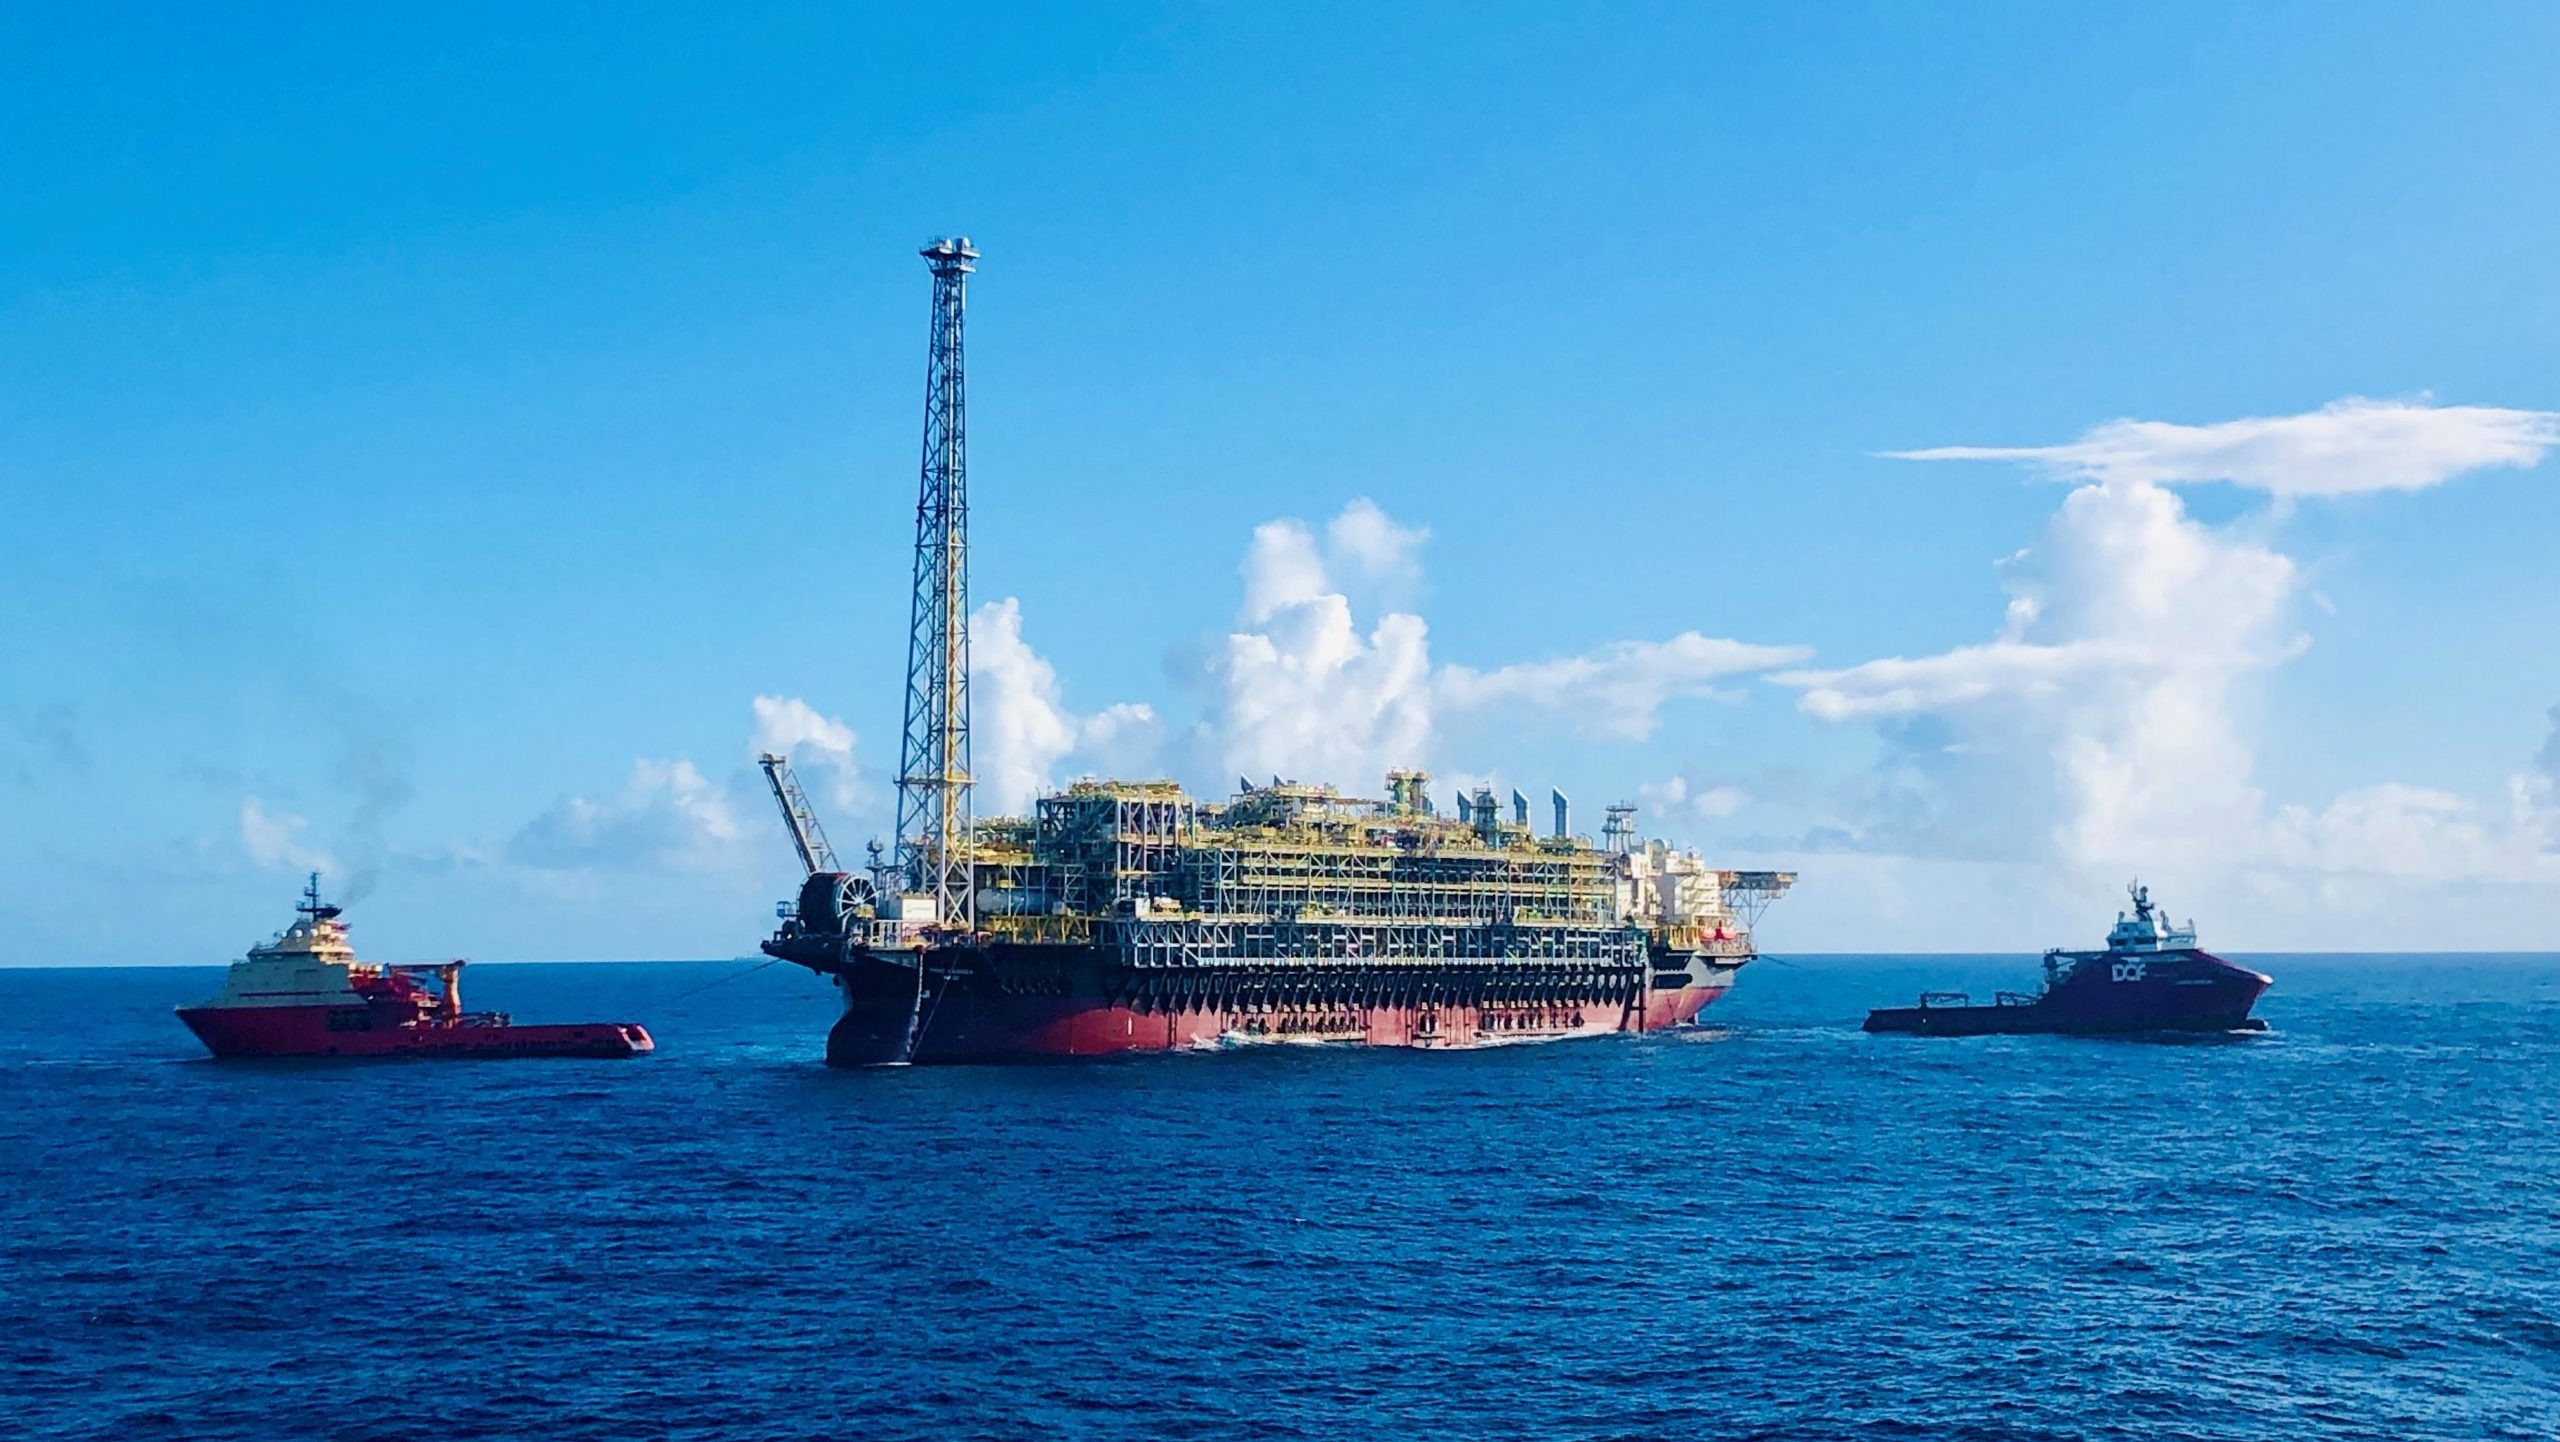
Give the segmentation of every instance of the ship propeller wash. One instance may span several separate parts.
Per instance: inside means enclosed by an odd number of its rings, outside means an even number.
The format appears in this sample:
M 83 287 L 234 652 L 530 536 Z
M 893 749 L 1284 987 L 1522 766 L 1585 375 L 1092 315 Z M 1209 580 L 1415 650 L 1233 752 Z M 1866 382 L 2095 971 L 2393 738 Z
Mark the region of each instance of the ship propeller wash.
M 977 250 L 961 237 L 924 248 L 934 282 L 896 853 L 858 875 L 840 868 L 784 756 L 766 755 L 763 766 L 803 867 L 804 882 L 763 951 L 831 978 L 843 996 L 826 1059 L 845 1066 L 1103 1054 L 1258 1042 L 1460 1047 L 1683 1026 L 1724 993 L 1754 954 L 1752 927 L 1794 874 L 1712 868 L 1696 853 L 1638 837 L 1632 806 L 1612 806 L 1599 843 L 1572 834 L 1566 797 L 1555 793 L 1553 830 L 1537 834 L 1518 791 L 1507 816 L 1489 788 L 1464 794 L 1443 814 L 1422 771 L 1390 772 L 1382 799 L 1344 795 L 1328 785 L 1246 782 L 1224 800 L 1197 799 L 1169 781 L 1085 781 L 1038 800 L 1029 818 L 972 819 L 970 811 L 963 314 Z

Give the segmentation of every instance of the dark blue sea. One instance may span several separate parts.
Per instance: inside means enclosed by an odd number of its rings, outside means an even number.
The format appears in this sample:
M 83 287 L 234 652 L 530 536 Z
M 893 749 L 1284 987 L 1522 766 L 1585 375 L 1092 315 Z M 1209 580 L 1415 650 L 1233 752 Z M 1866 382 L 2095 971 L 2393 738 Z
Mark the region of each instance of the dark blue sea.
M 662 1047 L 642 1060 L 214 1065 L 168 1013 L 216 988 L 214 970 L 0 971 L 0 1437 L 120 1439 L 675 1438 L 2551 1438 L 2560 1435 L 2560 958 L 2253 957 L 2277 977 L 2260 1038 L 2179 1042 L 1865 1037 L 1862 1010 L 1931 987 L 2028 983 L 2031 958 L 1827 958 L 1756 964 L 1700 1033 L 1439 1054 L 1292 1048 L 1042 1067 L 829 1072 L 818 1060 L 832 998 L 813 977 L 741 963 L 477 966 L 472 999 L 530 1020 L 643 1019 Z

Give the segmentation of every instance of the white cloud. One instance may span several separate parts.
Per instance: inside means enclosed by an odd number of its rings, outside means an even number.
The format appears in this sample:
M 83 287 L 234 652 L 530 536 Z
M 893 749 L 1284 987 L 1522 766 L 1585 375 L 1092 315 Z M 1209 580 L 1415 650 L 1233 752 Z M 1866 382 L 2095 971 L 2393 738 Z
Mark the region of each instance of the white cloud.
M 980 606 L 971 621 L 971 685 L 972 760 L 983 814 L 1024 814 L 1038 796 L 1054 787 L 1061 763 L 1076 755 L 1125 765 L 1151 757 L 1160 732 L 1153 709 L 1141 704 L 1119 704 L 1085 717 L 1065 708 L 1054 667 L 1024 640 L 1019 602 L 1010 597 Z
M 2516 812 L 2504 825 L 2485 816 L 2470 800 L 2441 790 L 2388 783 L 2345 793 L 2316 813 L 2299 805 L 2281 808 L 2269 826 L 2270 859 L 2280 865 L 2350 880 L 2451 882 L 2560 883 L 2560 858 L 2543 849 L 2538 810 L 2519 776 Z
M 1751 799 L 1747 792 L 1733 785 L 1715 783 L 1692 772 L 1682 772 L 1666 780 L 1639 786 L 1638 798 L 1647 813 L 1668 820 L 1717 820 L 1733 816 L 1749 805 Z
M 812 763 L 827 774 L 830 800 L 838 809 L 854 807 L 859 799 L 859 772 L 855 761 L 856 733 L 839 719 L 825 715 L 800 698 L 758 694 L 751 702 L 756 725 L 749 745 L 753 755 L 778 754 L 793 759 L 795 767 Z
M 2252 779 L 2253 755 L 2235 728 L 2235 689 L 2298 651 L 2302 641 L 2289 624 L 2299 573 L 2288 557 L 2191 519 L 2175 494 L 2150 483 L 2118 481 L 2073 490 L 2036 545 L 2001 564 L 2011 598 L 1999 638 L 1926 657 L 1882 659 L 1842 669 L 1784 672 L 1774 679 L 1802 688 L 1802 709 L 1825 720 L 1936 714 L 1954 722 L 1953 734 L 1926 733 L 1936 810 L 2011 814 L 2033 828 L 2012 840 L 2023 852 L 2058 845 L 2065 859 L 2087 863 L 2130 864 L 2177 849 L 2220 844 L 2256 819 L 2262 802 Z M 2021 780 L 2021 765 L 2047 773 Z
M 2068 681 L 2129 658 L 2095 645 L 1997 641 L 1916 659 L 1886 658 L 1836 670 L 1806 670 L 1778 673 L 1773 680 L 1802 688 L 1801 708 L 1822 719 L 1831 721 L 1935 711 L 2001 696 L 2057 694 Z
M 453 858 L 479 865 L 509 864 L 550 875 L 607 870 L 709 872 L 752 866 L 779 847 L 784 834 L 762 781 L 752 769 L 740 768 L 722 781 L 713 780 L 691 759 L 638 758 L 619 793 L 604 796 L 566 795 L 516 830 L 502 848 L 457 851 Z M 777 753 L 791 758 L 805 783 L 824 777 L 828 792 L 820 820 L 840 827 L 868 812 L 856 760 L 857 737 L 852 728 L 799 698 L 760 694 L 752 698 L 753 729 L 746 743 L 749 757 Z
M 256 796 L 243 799 L 239 814 L 240 840 L 252 863 L 260 868 L 327 872 L 336 869 L 331 857 L 304 844 L 302 837 L 309 824 L 303 816 L 287 813 L 269 813 Z
M 839 719 L 823 715 L 803 699 L 758 694 L 751 704 L 756 723 L 751 743 L 753 751 L 796 757 L 803 748 L 820 756 L 840 758 L 849 765 L 856 743 L 855 732 Z
M 1355 626 L 1347 597 L 1333 592 L 1289 603 L 1262 617 L 1260 629 L 1232 633 L 1217 664 L 1223 692 L 1213 725 L 1225 769 L 1257 778 L 1272 774 L 1357 788 L 1371 785 L 1389 768 L 1417 764 L 1426 752 L 1431 730 L 1427 628 L 1419 616 L 1389 613 L 1364 637 Z
M 1163 724 L 1152 707 L 1144 703 L 1114 703 L 1101 711 L 1080 718 L 1073 758 L 1082 768 L 1097 774 L 1123 777 L 1154 773 L 1162 762 Z
M 1892 458 L 1914 460 L 2004 460 L 2030 463 L 2061 478 L 2156 484 L 2226 481 L 2287 497 L 2424 489 L 2475 469 L 2531 467 L 2560 442 L 2560 413 L 2476 406 L 2444 406 L 2349 397 L 2303 415 L 2241 419 L 2205 425 L 2122 419 L 2099 425 L 2069 444 L 2034 447 L 1957 446 L 1888 453 Z
M 1224 773 L 1330 782 L 1355 791 L 1372 785 L 1388 768 L 1420 764 L 1431 733 L 1427 628 L 1419 616 L 1398 612 L 1387 613 L 1364 635 L 1354 620 L 1350 599 L 1337 588 L 1313 530 L 1301 522 L 1284 518 L 1257 527 L 1241 568 L 1245 598 L 1241 621 L 1211 665 L 1219 688 L 1202 737 Z M 1396 523 L 1372 503 L 1355 500 L 1326 529 L 1338 556 L 1364 571 L 1409 564 L 1425 533 Z
M 2260 519 L 2212 527 L 2191 518 L 2166 484 L 2221 477 L 2287 497 L 2428 486 L 2480 465 L 2531 465 L 2560 435 L 2546 414 L 2346 401 L 2309 416 L 2191 428 L 2116 422 L 2067 447 L 1911 453 L 1923 458 L 2008 457 L 2096 479 L 2070 492 L 2037 544 L 2000 564 L 2010 598 L 1996 638 L 1931 655 L 1784 673 L 1807 713 L 1828 720 L 1873 719 L 1888 755 L 1866 797 L 1859 844 L 1883 850 L 2180 873 L 2212 886 L 2222 877 L 2298 904 L 2367 904 L 2354 889 L 2394 881 L 2545 884 L 2560 881 L 2542 852 L 2559 828 L 2545 778 L 2516 777 L 2507 819 L 2443 790 L 2390 783 L 2350 791 L 2321 806 L 2269 806 L 2258 785 L 2250 720 L 2263 676 L 2309 644 L 2298 628 L 2301 569 L 2258 537 Z
M 1240 570 L 1244 580 L 1243 622 L 1266 621 L 1282 609 L 1315 599 L 1332 590 L 1315 536 L 1303 522 L 1283 518 L 1257 526 Z
M 1327 526 L 1327 543 L 1331 553 L 1371 580 L 1409 582 L 1419 577 L 1419 549 L 1430 538 L 1428 528 L 1402 526 L 1372 501 L 1361 497 L 1350 502 Z
M 1441 673 L 1440 699 L 1453 711 L 1508 706 L 1565 713 L 1585 732 L 1610 739 L 1645 740 L 1658 728 L 1661 707 L 1673 698 L 1729 696 L 1712 682 L 1802 661 L 1809 653 L 1800 647 L 1766 646 L 1706 637 L 1692 630 L 1660 642 L 1634 641 L 1612 643 L 1586 655 L 1507 665 L 1487 672 L 1452 664 Z
M 1280 519 L 1257 527 L 1243 564 L 1244 618 L 1212 665 L 1219 694 L 1201 735 L 1226 773 L 1332 782 L 1354 791 L 1375 786 L 1386 769 L 1427 765 L 1437 720 L 1444 715 L 1502 716 L 1537 711 L 1564 715 L 1586 734 L 1640 741 L 1656 731 L 1663 706 L 1675 698 L 1725 695 L 1711 683 L 1804 659 L 1802 648 L 1758 646 L 1685 632 L 1666 641 L 1618 641 L 1586 654 L 1481 670 L 1462 666 L 1432 667 L 1426 622 L 1416 614 L 1390 609 L 1364 629 L 1336 575 L 1347 570 L 1366 580 L 1417 581 L 1425 528 L 1404 526 L 1366 499 L 1353 501 L 1318 534 L 1302 521 Z
M 575 796 L 564 798 L 519 830 L 507 847 L 507 857 L 519 864 L 544 871 L 615 867 L 703 870 L 735 859 L 742 834 L 731 794 L 708 781 L 691 761 L 639 759 L 621 795 L 601 800 Z

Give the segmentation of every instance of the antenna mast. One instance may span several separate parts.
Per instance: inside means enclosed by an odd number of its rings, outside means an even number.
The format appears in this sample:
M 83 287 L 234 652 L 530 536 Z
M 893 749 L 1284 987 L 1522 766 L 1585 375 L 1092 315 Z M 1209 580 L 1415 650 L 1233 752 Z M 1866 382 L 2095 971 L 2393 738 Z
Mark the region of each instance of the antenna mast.
M 964 318 L 966 280 L 979 254 L 965 237 L 938 239 L 921 250 L 934 278 L 904 732 L 899 788 L 898 863 L 911 890 L 935 898 L 937 918 L 946 925 L 973 926 L 973 891 L 968 853 L 970 764 L 968 688 Z

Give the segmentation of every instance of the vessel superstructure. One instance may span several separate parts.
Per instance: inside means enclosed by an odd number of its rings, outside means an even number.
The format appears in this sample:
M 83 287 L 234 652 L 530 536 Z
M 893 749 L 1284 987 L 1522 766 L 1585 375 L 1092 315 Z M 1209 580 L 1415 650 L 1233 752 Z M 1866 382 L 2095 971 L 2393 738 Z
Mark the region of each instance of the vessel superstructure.
M 626 1057 L 650 1051 L 654 1044 L 646 1029 L 636 1023 L 516 1024 L 505 1013 L 464 1011 L 459 990 L 463 959 L 418 963 L 375 963 L 357 959 L 339 906 L 323 903 L 314 873 L 291 925 L 229 966 L 221 993 L 176 1014 L 217 1059 L 403 1055 L 552 1056 Z

